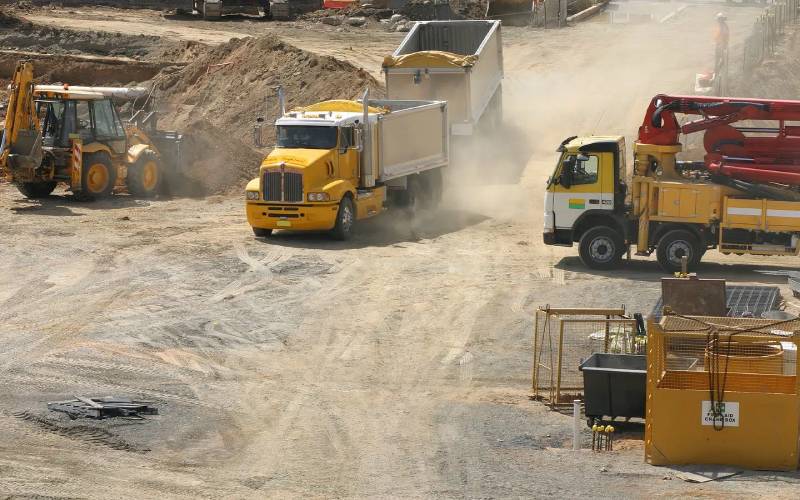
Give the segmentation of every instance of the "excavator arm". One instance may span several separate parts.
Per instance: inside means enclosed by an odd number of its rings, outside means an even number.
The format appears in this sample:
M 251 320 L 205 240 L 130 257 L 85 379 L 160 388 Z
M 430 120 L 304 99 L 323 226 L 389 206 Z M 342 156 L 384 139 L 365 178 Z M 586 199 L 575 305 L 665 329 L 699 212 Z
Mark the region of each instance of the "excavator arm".
M 679 96 L 657 95 L 651 101 L 639 130 L 638 143 L 666 146 L 679 144 L 679 135 L 704 131 L 705 165 L 710 172 L 749 182 L 777 183 L 800 187 L 800 126 L 786 124 L 800 121 L 800 101 L 728 98 L 697 96 Z M 741 121 L 771 122 L 774 126 L 733 126 Z M 693 115 L 701 118 L 680 125 L 678 115 Z
M 33 66 L 31 62 L 21 62 L 16 67 L 10 87 L 10 95 L 4 123 L 4 131 L 0 145 L 0 171 L 5 177 L 13 178 L 15 170 L 28 169 L 33 170 L 41 164 L 42 158 L 42 139 L 40 125 L 36 114 L 34 97 Z

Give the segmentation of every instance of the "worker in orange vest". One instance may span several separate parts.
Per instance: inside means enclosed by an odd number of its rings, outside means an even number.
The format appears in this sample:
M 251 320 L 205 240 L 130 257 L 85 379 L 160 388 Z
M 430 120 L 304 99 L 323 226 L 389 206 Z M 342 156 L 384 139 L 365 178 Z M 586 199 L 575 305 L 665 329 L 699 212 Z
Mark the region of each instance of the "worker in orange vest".
M 715 27 L 713 36 L 715 43 L 715 68 L 717 72 L 726 61 L 729 42 L 730 31 L 726 21 L 727 19 L 724 13 L 718 13 L 716 17 L 717 23 Z

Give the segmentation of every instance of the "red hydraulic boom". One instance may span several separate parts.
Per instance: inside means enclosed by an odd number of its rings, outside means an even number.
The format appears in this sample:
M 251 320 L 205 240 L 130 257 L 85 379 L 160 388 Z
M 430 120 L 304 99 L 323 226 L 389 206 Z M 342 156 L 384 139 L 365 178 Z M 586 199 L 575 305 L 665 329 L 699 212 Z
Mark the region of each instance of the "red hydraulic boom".
M 675 145 L 679 143 L 679 135 L 704 131 L 705 165 L 709 172 L 745 181 L 759 183 L 776 183 L 800 187 L 800 101 L 692 96 L 657 95 L 652 99 L 639 132 L 638 142 L 645 144 L 664 145 Z M 680 125 L 676 115 L 698 115 L 699 119 Z M 741 121 L 771 122 L 766 126 L 734 126 Z

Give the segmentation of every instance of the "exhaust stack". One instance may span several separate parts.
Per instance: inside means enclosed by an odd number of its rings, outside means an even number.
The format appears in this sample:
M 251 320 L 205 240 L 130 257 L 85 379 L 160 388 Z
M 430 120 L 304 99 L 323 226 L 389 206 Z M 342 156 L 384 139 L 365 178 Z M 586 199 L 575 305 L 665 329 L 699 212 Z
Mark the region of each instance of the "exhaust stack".
M 362 132 L 363 149 L 362 154 L 361 183 L 363 187 L 371 188 L 375 186 L 375 175 L 373 163 L 372 148 L 372 140 L 371 127 L 369 119 L 369 89 L 367 88 L 362 97 L 363 109 L 362 126 L 363 134 Z

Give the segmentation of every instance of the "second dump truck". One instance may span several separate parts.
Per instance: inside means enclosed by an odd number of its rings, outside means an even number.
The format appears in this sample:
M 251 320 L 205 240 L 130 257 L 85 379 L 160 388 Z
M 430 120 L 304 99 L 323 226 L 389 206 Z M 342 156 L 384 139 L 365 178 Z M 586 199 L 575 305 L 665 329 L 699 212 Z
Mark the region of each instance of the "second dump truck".
M 472 20 L 434 21 L 417 22 L 391 56 L 385 57 L 382 68 L 385 78 L 388 99 L 418 99 L 447 101 L 451 135 L 458 136 L 472 136 L 480 122 L 490 128 L 498 125 L 502 119 L 502 100 L 503 54 L 500 21 Z
M 634 164 L 628 181 L 624 138 L 617 136 L 568 137 L 558 148 L 561 156 L 547 187 L 544 216 L 544 244 L 570 246 L 577 242 L 581 260 L 589 267 L 606 270 L 618 264 L 631 246 L 635 245 L 637 255 L 656 254 L 660 264 L 666 271 L 678 271 L 685 257 L 690 267 L 697 265 L 707 250 L 715 248 L 725 254 L 776 256 L 783 255 L 800 255 L 800 125 L 800 101 L 659 95 L 651 100 L 633 148 Z M 702 161 L 679 161 L 676 156 L 683 150 L 679 135 L 703 132 L 704 157 Z M 699 117 L 682 123 L 677 120 L 688 116 Z
M 378 215 L 391 205 L 409 208 L 436 204 L 442 195 L 442 170 L 449 161 L 449 137 L 447 123 L 447 103 L 438 101 L 370 100 L 366 92 L 362 101 L 335 100 L 322 102 L 285 112 L 276 122 L 276 147 L 260 165 L 259 176 L 246 185 L 246 208 L 248 221 L 257 237 L 264 237 L 279 229 L 329 231 L 336 239 L 348 239 L 357 221 Z

